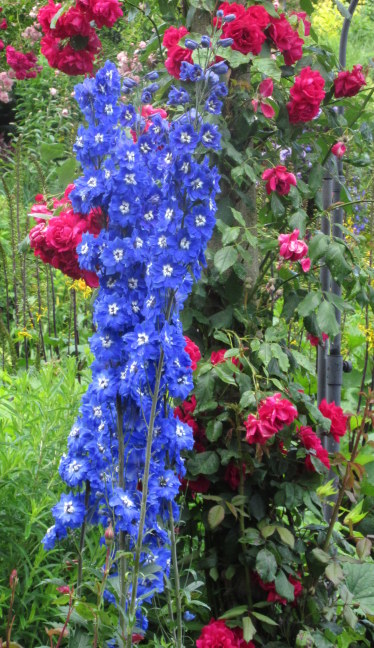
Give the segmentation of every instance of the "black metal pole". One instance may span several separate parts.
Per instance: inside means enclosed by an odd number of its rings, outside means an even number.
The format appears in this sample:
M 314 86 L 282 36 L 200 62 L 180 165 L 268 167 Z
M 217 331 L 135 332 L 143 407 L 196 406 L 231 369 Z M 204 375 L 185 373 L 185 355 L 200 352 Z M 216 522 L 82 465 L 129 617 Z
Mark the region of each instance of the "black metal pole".
M 335 307 L 335 315 L 340 331 L 330 343 L 329 352 L 326 358 L 326 348 L 319 346 L 318 350 L 318 404 L 325 398 L 329 403 L 333 402 L 339 406 L 341 402 L 341 393 L 343 378 L 343 359 L 341 353 L 341 312 Z M 323 207 L 326 211 L 331 204 L 340 202 L 341 187 L 344 181 L 343 166 L 342 158 L 338 158 L 336 165 L 336 176 L 332 180 L 331 173 L 332 160 L 330 159 L 326 166 L 323 188 Z M 339 51 L 339 64 L 343 69 L 346 65 L 346 57 L 348 34 L 352 17 L 359 0 L 352 0 L 349 7 L 350 18 L 344 19 L 341 35 Z M 320 273 L 321 287 L 323 291 L 328 292 L 340 297 L 342 292 L 340 284 L 334 281 L 327 268 L 322 268 Z M 339 207 L 333 210 L 331 220 L 331 234 L 338 239 L 342 239 L 344 235 L 340 226 L 344 224 L 344 210 Z M 331 435 L 322 434 L 322 446 L 331 453 L 338 451 L 339 445 Z M 330 225 L 328 217 L 323 216 L 321 226 L 322 231 L 326 234 L 330 234 Z M 325 520 L 329 520 L 331 516 L 331 506 L 327 503 L 324 508 Z M 334 472 L 330 471 L 329 480 L 333 479 L 335 484 L 338 480 Z M 343 114 L 344 110 L 343 106 L 338 106 L 338 113 Z

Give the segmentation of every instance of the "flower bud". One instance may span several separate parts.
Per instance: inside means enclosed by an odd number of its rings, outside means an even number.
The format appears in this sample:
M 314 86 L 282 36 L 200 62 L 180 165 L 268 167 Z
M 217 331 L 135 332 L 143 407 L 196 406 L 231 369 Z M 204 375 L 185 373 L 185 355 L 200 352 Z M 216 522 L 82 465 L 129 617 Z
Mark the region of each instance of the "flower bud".
M 223 10 L 219 10 L 216 12 L 216 16 L 219 18 L 221 18 L 225 15 L 224 14 Z
M 227 73 L 228 69 L 228 66 L 222 61 L 219 62 L 211 66 L 210 69 L 212 71 L 216 74 L 221 75 Z M 233 40 L 231 39 L 224 39 L 227 40 Z
M 9 582 L 11 588 L 15 587 L 17 585 L 18 581 L 18 577 L 17 570 L 13 569 L 10 575 Z
M 207 48 L 210 47 L 211 41 L 211 40 L 208 35 L 203 35 L 201 38 L 201 45 L 203 48 Z
M 127 77 L 123 79 L 123 86 L 124 86 L 129 89 L 133 89 L 134 87 L 138 85 L 134 80 L 129 77 Z
M 224 17 L 223 21 L 224 23 L 228 23 L 231 22 L 236 19 L 236 15 L 234 14 L 228 14 Z
M 185 39 L 185 47 L 190 50 L 194 50 L 198 48 L 199 46 L 197 42 L 191 39 L 187 39 L 189 38 Z
M 109 525 L 105 530 L 104 535 L 107 546 L 108 545 L 112 544 L 112 543 L 114 539 L 114 531 L 111 523 L 109 523 Z
M 157 71 L 155 70 L 152 71 L 147 73 L 144 78 L 148 80 L 154 81 L 158 79 L 159 77 L 159 75 Z
M 232 45 L 234 41 L 233 40 L 232 38 L 226 38 L 218 40 L 217 44 L 222 47 L 228 47 Z

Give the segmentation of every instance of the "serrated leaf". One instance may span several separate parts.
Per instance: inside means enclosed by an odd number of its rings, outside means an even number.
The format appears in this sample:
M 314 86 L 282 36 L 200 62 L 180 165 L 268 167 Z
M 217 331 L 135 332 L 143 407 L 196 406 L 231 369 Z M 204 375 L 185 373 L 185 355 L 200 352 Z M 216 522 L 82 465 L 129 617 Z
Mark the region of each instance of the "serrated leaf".
M 262 580 L 266 583 L 274 581 L 277 569 L 277 563 L 274 556 L 271 552 L 266 549 L 261 549 L 257 555 L 256 560 L 256 570 Z
M 304 317 L 308 316 L 317 309 L 320 304 L 322 299 L 322 294 L 320 290 L 315 292 L 311 292 L 302 300 L 298 306 L 298 310 L 300 317 Z
M 320 305 L 317 312 L 317 323 L 321 331 L 322 331 L 330 336 L 334 336 L 338 334 L 340 330 L 340 328 L 336 320 L 335 310 L 333 305 L 327 301 L 323 301 Z
M 275 525 L 265 525 L 260 529 L 261 533 L 262 536 L 266 539 L 271 536 L 275 532 L 276 528 Z
M 224 507 L 220 504 L 214 506 L 209 510 L 208 515 L 208 522 L 211 529 L 213 529 L 217 527 L 223 520 L 225 516 L 225 511 Z
M 331 562 L 331 558 L 328 553 L 319 548 L 314 548 L 311 553 L 316 560 L 321 563 L 326 565 L 330 563 Z
M 49 161 L 63 157 L 65 153 L 65 145 L 58 143 L 42 143 L 40 149 L 40 153 L 42 161 L 49 162 Z
M 242 621 L 243 631 L 243 638 L 245 642 L 250 642 L 256 633 L 256 629 L 250 617 L 246 616 L 247 617 L 243 617 Z
M 257 619 L 269 625 L 273 626 L 277 626 L 279 624 L 274 621 L 274 620 L 267 616 L 255 611 L 252 611 L 251 614 Z
M 281 78 L 281 71 L 277 64 L 275 60 L 271 58 L 264 58 L 256 57 L 253 61 L 253 68 L 257 70 L 266 76 L 271 78 L 279 82 Z
M 238 253 L 236 249 L 232 246 L 226 246 L 216 252 L 214 256 L 214 264 L 218 271 L 222 274 L 227 270 L 234 265 L 238 258 Z
M 295 539 L 293 535 L 287 528 L 279 526 L 276 527 L 276 528 L 279 535 L 283 543 L 294 549 Z
M 335 585 L 338 585 L 344 578 L 344 574 L 341 566 L 336 562 L 335 562 L 328 564 L 325 570 L 325 574 L 328 579 Z
M 357 542 L 356 547 L 356 552 L 360 559 L 366 558 L 366 557 L 370 556 L 372 547 L 372 543 L 369 539 L 369 538 L 364 537 L 366 538 L 362 538 Z
M 221 421 L 215 419 L 211 420 L 210 420 L 206 428 L 206 435 L 209 441 L 213 443 L 217 441 L 221 436 L 222 435 L 223 425 Z
M 231 208 L 232 213 L 235 219 L 241 226 L 246 227 L 246 223 L 244 218 L 240 212 L 233 208 Z
M 221 619 L 229 619 L 238 617 L 247 612 L 248 612 L 248 606 L 246 605 L 241 605 L 230 609 L 218 618 Z
M 345 584 L 352 596 L 353 601 L 359 604 L 362 610 L 367 614 L 374 615 L 374 589 L 373 585 L 374 581 L 374 563 L 345 563 L 343 568 L 345 579 Z
M 290 602 L 294 601 L 295 596 L 294 591 L 294 586 L 290 583 L 285 574 L 281 569 L 275 579 L 275 588 L 277 593 L 283 598 Z
M 253 57 L 253 53 L 243 54 L 239 51 L 233 50 L 230 48 L 223 48 L 217 47 L 217 54 L 221 56 L 227 61 L 231 68 L 236 68 L 242 65 L 248 65 L 252 61 Z
M 209 475 L 214 473 L 218 470 L 220 463 L 219 457 L 216 452 L 212 451 L 207 451 L 202 453 L 197 454 L 192 458 L 188 460 L 187 465 L 189 471 L 193 476 L 200 474 Z

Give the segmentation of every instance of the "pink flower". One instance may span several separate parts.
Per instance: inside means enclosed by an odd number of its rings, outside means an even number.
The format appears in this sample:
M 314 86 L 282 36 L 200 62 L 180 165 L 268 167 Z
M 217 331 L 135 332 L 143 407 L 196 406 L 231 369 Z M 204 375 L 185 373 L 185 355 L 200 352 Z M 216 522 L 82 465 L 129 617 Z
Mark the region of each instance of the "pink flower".
M 257 443 L 263 445 L 273 436 L 278 432 L 277 428 L 268 421 L 259 419 L 254 416 L 255 415 L 250 414 L 244 424 L 247 431 L 246 434 L 246 441 L 250 444 Z
M 258 414 L 260 419 L 267 422 L 279 431 L 284 427 L 290 425 L 298 415 L 298 411 L 290 401 L 282 397 L 280 393 L 275 393 L 274 395 L 269 397 L 262 401 L 258 410 Z
M 348 415 L 344 415 L 344 413 L 341 407 L 336 405 L 335 402 L 327 403 L 326 399 L 323 399 L 319 405 L 319 409 L 323 416 L 331 420 L 330 433 L 337 442 L 339 441 L 340 437 L 344 436 L 347 430 Z
M 361 65 L 355 65 L 352 70 L 352 72 L 348 71 L 343 71 L 339 72 L 337 77 L 334 81 L 335 98 L 350 97 L 355 96 L 366 83 L 365 77 L 362 71 L 363 69 Z
M 303 53 L 302 48 L 304 41 L 290 25 L 284 14 L 281 14 L 280 18 L 271 17 L 271 24 L 268 30 L 268 34 L 276 46 L 281 52 L 283 54 L 286 65 L 292 65 L 297 61 L 302 58 Z
M 28 78 L 35 78 L 42 68 L 36 65 L 37 63 L 37 58 L 35 54 L 31 52 L 25 54 L 16 50 L 11 46 L 6 46 L 6 57 L 8 65 L 14 70 L 17 79 L 22 80 Z
M 310 342 L 311 346 L 316 347 L 321 343 L 322 344 L 329 338 L 328 334 L 324 333 L 322 333 L 322 340 L 317 336 L 312 335 L 311 333 L 307 333 L 307 340 Z
M 253 99 L 251 103 L 256 113 L 259 105 L 260 105 L 260 109 L 263 114 L 266 118 L 273 118 L 275 114 L 275 109 L 267 102 L 263 100 L 271 96 L 273 91 L 273 80 L 269 78 L 262 81 L 259 86 L 258 91 L 258 97 Z
M 299 234 L 299 230 L 295 229 L 291 234 L 280 234 L 278 238 L 280 247 L 279 252 L 280 256 L 290 261 L 300 261 L 304 273 L 310 269 L 310 259 L 306 256 L 308 252 L 308 245 L 303 241 L 298 239 Z
M 342 158 L 346 151 L 346 147 L 344 143 L 345 142 L 339 141 L 332 146 L 331 151 L 336 157 L 341 158 Z
M 312 453 L 307 454 L 305 464 L 306 469 L 311 472 L 315 472 L 315 469 L 311 460 L 311 456 L 315 456 L 326 468 L 330 469 L 330 463 L 327 450 L 323 448 L 320 438 L 315 434 L 311 427 L 307 426 L 301 426 L 298 430 L 298 434 L 302 444 L 308 450 L 312 450 Z
M 267 182 L 266 187 L 267 194 L 271 194 L 272 191 L 276 191 L 280 195 L 287 195 L 290 191 L 291 185 L 296 186 L 297 183 L 295 175 L 287 171 L 287 169 L 285 166 L 277 165 L 276 167 L 270 168 L 265 170 L 262 175 L 262 179 Z

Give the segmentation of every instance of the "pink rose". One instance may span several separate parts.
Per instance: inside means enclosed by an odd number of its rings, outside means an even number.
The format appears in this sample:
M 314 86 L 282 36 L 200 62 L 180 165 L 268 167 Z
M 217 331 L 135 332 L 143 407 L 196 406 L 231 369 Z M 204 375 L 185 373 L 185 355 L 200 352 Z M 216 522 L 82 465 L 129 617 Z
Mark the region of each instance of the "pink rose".
M 267 398 L 261 402 L 258 412 L 259 417 L 262 421 L 266 421 L 278 430 L 280 430 L 285 426 L 289 426 L 295 419 L 298 415 L 298 411 L 290 401 L 282 397 L 280 393 L 275 393 L 274 395 Z
M 326 94 L 324 90 L 325 82 L 319 71 L 313 71 L 309 66 L 302 69 L 299 75 L 295 77 L 295 82 L 290 91 L 291 101 L 287 103 L 287 108 L 289 115 L 290 123 L 295 124 L 302 122 L 308 122 L 318 115 L 320 105 Z
M 250 444 L 257 443 L 263 445 L 273 436 L 278 432 L 277 428 L 268 421 L 259 419 L 254 416 L 255 415 L 250 414 L 247 419 L 244 423 L 246 430 L 246 441 Z
M 337 442 L 339 441 L 340 437 L 344 436 L 347 431 L 348 416 L 343 414 L 344 413 L 341 407 L 336 405 L 335 402 L 327 403 L 326 399 L 323 399 L 319 405 L 319 409 L 323 416 L 331 420 L 330 433 Z
M 332 146 L 331 151 L 336 157 L 341 158 L 342 158 L 346 151 L 346 147 L 344 143 L 345 142 L 339 141 Z
M 266 190 L 269 195 L 272 191 L 276 191 L 280 195 L 286 195 L 290 192 L 291 186 L 296 186 L 297 183 L 295 175 L 287 171 L 285 166 L 278 165 L 278 166 L 271 168 L 265 170 L 262 175 L 262 179 L 267 182 L 266 186 Z

